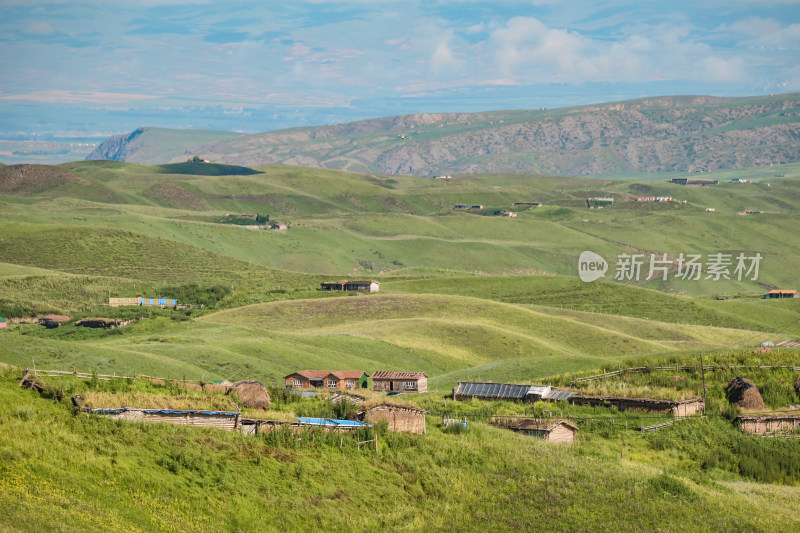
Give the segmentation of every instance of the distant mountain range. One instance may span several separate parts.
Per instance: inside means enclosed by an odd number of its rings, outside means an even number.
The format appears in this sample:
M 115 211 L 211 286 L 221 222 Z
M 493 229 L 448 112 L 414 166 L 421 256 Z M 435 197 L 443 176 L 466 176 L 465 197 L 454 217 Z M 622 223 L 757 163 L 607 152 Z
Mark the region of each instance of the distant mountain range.
M 559 109 L 521 110 L 455 114 L 416 114 L 366 120 L 337 125 L 299 128 L 247 135 L 224 132 L 140 128 L 129 134 L 108 138 L 86 159 L 106 159 L 147 164 L 175 163 L 196 156 L 216 162 L 250 167 L 275 163 L 346 170 L 363 173 L 429 176 L 462 173 L 530 173 L 572 175 L 587 175 L 653 172 L 694 172 L 800 162 L 800 93 L 762 97 L 724 98 L 705 96 L 671 96 Z

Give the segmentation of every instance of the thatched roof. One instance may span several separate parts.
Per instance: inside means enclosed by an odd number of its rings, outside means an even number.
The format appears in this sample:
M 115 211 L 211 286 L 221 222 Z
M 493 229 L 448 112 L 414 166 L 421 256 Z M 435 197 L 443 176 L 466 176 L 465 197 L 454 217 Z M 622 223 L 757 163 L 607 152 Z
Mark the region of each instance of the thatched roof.
M 241 407 L 255 409 L 268 409 L 270 405 L 270 398 L 267 390 L 263 384 L 255 381 L 240 381 L 235 383 L 229 388 L 227 393 L 237 398 Z
M 736 377 L 731 380 L 726 388 L 726 395 L 729 402 L 737 404 L 741 407 L 747 409 L 756 409 L 765 407 L 764 402 L 756 386 L 749 379 L 741 377 Z

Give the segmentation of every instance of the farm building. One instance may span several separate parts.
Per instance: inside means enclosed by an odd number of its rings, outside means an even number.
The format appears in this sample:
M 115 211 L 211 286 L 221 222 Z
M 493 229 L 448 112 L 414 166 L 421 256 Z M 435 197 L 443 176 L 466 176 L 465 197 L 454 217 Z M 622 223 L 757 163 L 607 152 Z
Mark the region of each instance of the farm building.
M 674 184 L 687 185 L 697 185 L 702 186 L 711 185 L 715 185 L 719 183 L 718 180 L 701 179 L 681 178 L 673 178 L 669 181 Z
M 219 411 L 189 410 L 155 409 L 140 409 L 128 407 L 121 408 L 85 408 L 84 412 L 116 419 L 133 421 L 162 422 L 183 425 L 211 427 L 215 427 L 226 430 L 233 430 L 237 427 L 239 412 Z
M 49 329 L 58 328 L 64 323 L 70 320 L 71 317 L 62 315 L 56 315 L 52 314 L 38 319 L 39 324 L 43 325 Z
M 628 410 L 640 410 L 648 412 L 665 413 L 671 413 L 676 417 L 689 416 L 701 412 L 705 410 L 705 401 L 699 398 L 696 398 L 680 401 L 652 399 L 646 398 L 606 397 L 574 395 L 569 398 L 570 403 L 577 405 L 615 407 L 621 411 Z
M 465 204 L 455 204 L 454 207 L 454 209 L 467 209 L 469 205 Z
M 601 208 L 605 206 L 613 205 L 614 201 L 614 197 L 595 197 L 593 198 L 587 198 L 586 203 L 587 201 L 587 207 L 592 208 Z
M 513 205 L 515 207 L 519 206 L 540 207 L 542 206 L 542 204 L 537 202 L 514 202 Z
M 375 293 L 379 292 L 379 283 L 375 281 L 353 281 L 343 280 L 345 281 L 329 282 L 325 282 L 321 283 L 321 290 L 330 290 L 353 291 L 362 291 L 371 293 Z
M 740 425 L 741 430 L 749 433 L 756 434 L 793 433 L 800 429 L 800 414 L 789 415 L 787 414 L 774 414 L 772 415 L 748 416 L 739 416 L 737 419 Z
M 380 392 L 418 392 L 422 393 L 427 392 L 427 374 L 423 372 L 383 371 L 373 372 L 371 377 L 373 382 L 373 391 Z
M 414 407 L 384 403 L 370 408 L 364 412 L 364 419 L 372 424 L 375 424 L 385 419 L 388 423 L 388 430 L 398 432 L 409 432 L 417 434 L 424 434 L 426 431 L 426 426 L 425 411 Z
M 6 319 L 2 317 L 0 317 L 0 329 L 3 329 L 7 327 L 8 323 Z
M 167 307 L 176 307 L 178 302 L 174 299 L 166 298 L 133 297 L 135 298 L 109 298 L 108 305 L 112 307 L 127 306 Z
M 108 305 L 112 307 L 127 306 L 137 306 L 141 305 L 141 297 L 123 298 L 111 298 L 111 296 L 108 300 Z
M 363 371 L 338 371 L 316 370 L 304 370 L 285 376 L 285 385 L 287 389 L 298 389 L 321 388 L 332 390 L 350 390 L 360 388 L 364 389 L 368 387 L 368 375 Z
M 513 431 L 527 435 L 542 438 L 550 442 L 558 442 L 571 443 L 575 441 L 578 427 L 567 421 L 560 420 L 522 419 L 524 420 L 515 420 L 501 425 Z
M 800 297 L 797 290 L 782 290 L 777 289 L 769 291 L 763 298 L 765 299 L 782 298 L 796 298 Z
M 482 382 L 459 382 L 453 391 L 454 400 L 464 400 L 472 398 L 487 400 L 535 401 L 540 400 L 548 400 L 555 401 L 569 399 L 574 393 L 545 386 Z

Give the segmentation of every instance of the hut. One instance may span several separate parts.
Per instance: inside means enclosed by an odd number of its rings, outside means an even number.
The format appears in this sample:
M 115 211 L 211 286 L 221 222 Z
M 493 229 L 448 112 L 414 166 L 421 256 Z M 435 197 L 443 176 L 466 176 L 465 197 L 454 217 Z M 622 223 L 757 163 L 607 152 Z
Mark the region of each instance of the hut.
M 422 393 L 427 392 L 427 374 L 423 372 L 389 371 L 376 371 L 371 376 L 373 383 L 373 391 L 380 392 L 391 392 L 400 393 L 404 392 L 411 393 Z
M 257 409 L 268 409 L 270 405 L 270 398 L 266 387 L 262 384 L 256 381 L 240 381 L 235 383 L 227 390 L 227 394 L 235 397 L 238 401 L 241 407 Z
M 576 394 L 569 398 L 570 403 L 577 405 L 613 407 L 621 411 L 630 410 L 638 410 L 663 414 L 671 413 L 676 417 L 690 416 L 705 410 L 705 401 L 699 397 L 680 401 L 644 398 L 634 398 L 610 396 L 589 396 Z
M 763 409 L 765 405 L 758 389 L 749 379 L 741 377 L 735 377 L 730 381 L 725 390 L 729 403 L 736 404 L 740 407 L 747 409 Z
M 110 418 L 132 421 L 161 422 L 183 425 L 211 427 L 227 430 L 234 430 L 238 424 L 239 412 L 221 411 L 189 410 L 157 409 L 142 409 L 127 407 L 119 408 L 86 408 L 82 410 L 88 414 L 99 415 Z M 77 402 L 73 398 L 73 403 Z
M 776 413 L 772 415 L 750 416 L 739 416 L 737 420 L 742 431 L 754 434 L 796 433 L 800 428 L 800 415 L 789 415 Z
M 373 281 L 356 281 L 342 280 L 344 281 L 330 282 L 325 282 L 321 283 L 321 290 L 359 291 L 364 292 L 375 293 L 379 292 L 379 282 Z
M 536 437 L 542 438 L 547 441 L 552 442 L 572 443 L 576 440 L 577 426 L 565 420 L 552 420 L 526 419 L 505 427 L 516 432 Z
M 426 434 L 426 421 L 425 417 L 426 411 L 415 407 L 384 403 L 370 408 L 363 413 L 365 420 L 372 424 L 376 424 L 381 421 L 386 420 L 390 431 L 401 432 L 408 432 L 416 434 Z
M 52 314 L 38 319 L 39 324 L 44 326 L 49 329 L 59 328 L 62 324 L 70 320 L 71 317 L 63 315 L 58 315 Z
M 776 290 L 771 290 L 762 298 L 767 299 L 771 299 L 796 298 L 800 297 L 797 290 L 788 290 L 774 289 Z

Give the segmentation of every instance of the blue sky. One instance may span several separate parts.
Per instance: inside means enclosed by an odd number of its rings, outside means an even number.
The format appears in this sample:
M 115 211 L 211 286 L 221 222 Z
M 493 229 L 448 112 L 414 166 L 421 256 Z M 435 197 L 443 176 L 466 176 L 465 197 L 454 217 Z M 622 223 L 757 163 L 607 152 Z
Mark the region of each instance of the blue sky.
M 108 135 L 147 125 L 181 128 L 206 128 L 254 132 L 286 127 L 339 122 L 404 113 L 554 107 L 669 94 L 705 94 L 739 96 L 800 91 L 800 2 L 779 0 L 669 1 L 441 1 L 232 1 L 154 0 L 89 2 L 79 0 L 42 2 L 2 0 L 0 7 L 0 135 Z

